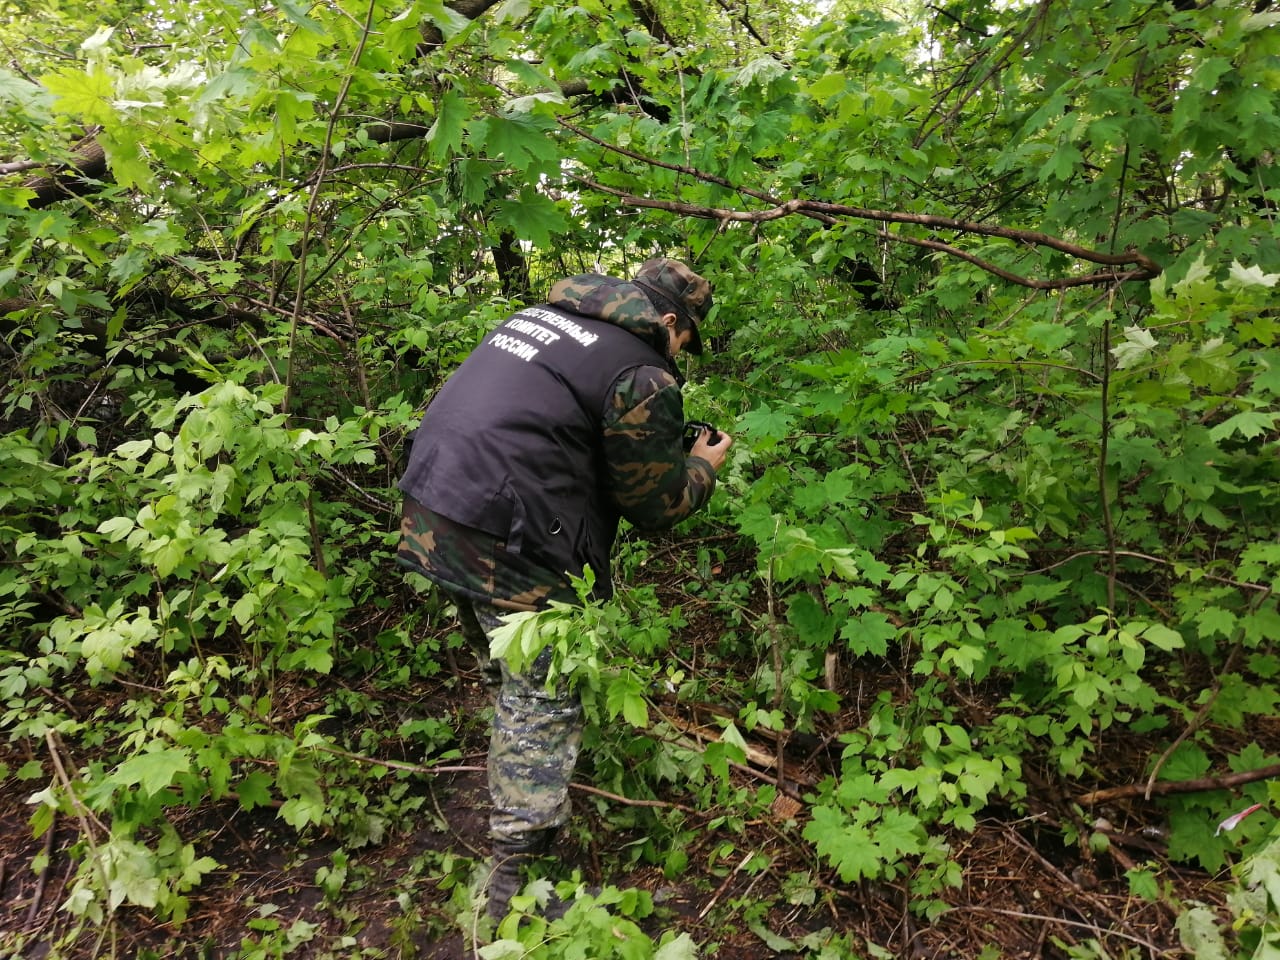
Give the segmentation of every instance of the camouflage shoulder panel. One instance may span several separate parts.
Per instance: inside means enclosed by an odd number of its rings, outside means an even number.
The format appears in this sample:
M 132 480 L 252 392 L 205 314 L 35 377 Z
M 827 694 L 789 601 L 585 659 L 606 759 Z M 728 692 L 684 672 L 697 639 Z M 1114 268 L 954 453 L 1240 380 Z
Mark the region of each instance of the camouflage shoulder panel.
M 631 282 L 596 274 L 586 274 L 559 280 L 551 289 L 548 299 L 550 305 L 610 323 L 621 328 L 658 348 L 660 355 L 666 356 L 668 340 L 659 314 L 642 288 Z
M 679 408 L 671 412 L 670 418 L 672 426 L 678 425 L 683 430 L 683 405 L 678 390 L 679 382 L 669 371 L 651 366 L 640 366 L 624 372 L 615 383 L 609 401 L 610 406 L 605 412 L 606 425 L 612 423 L 649 397 L 665 389 L 676 389 L 675 397 L 681 400 Z

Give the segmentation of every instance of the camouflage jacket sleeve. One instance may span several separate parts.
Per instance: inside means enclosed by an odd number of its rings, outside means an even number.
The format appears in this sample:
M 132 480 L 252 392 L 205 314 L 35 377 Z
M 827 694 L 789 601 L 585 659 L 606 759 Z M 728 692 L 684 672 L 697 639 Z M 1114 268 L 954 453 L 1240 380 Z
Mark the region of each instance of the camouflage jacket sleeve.
M 702 507 L 711 498 L 717 476 L 710 463 L 699 457 L 686 457 L 682 443 L 684 419 L 682 395 L 673 375 L 656 367 L 643 366 L 624 373 L 614 385 L 608 407 L 604 413 L 604 450 L 609 491 L 623 516 L 639 528 L 653 530 L 668 529 Z

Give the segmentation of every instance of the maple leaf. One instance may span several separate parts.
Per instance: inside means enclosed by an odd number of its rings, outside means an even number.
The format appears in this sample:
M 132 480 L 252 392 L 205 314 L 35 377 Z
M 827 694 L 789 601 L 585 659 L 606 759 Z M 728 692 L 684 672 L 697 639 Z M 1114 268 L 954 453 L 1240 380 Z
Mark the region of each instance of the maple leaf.
M 139 754 L 122 762 L 109 780 L 127 786 L 138 785 L 143 795 L 152 796 L 170 785 L 177 774 L 189 770 L 191 759 L 189 751 L 181 748 L 163 748 L 151 752 Z
M 1224 284 L 1227 289 L 1240 290 L 1252 287 L 1261 287 L 1268 288 L 1275 287 L 1280 278 L 1280 274 L 1268 274 L 1256 265 L 1245 267 L 1237 261 L 1232 263 L 1229 277 Z
M 850 883 L 865 878 L 873 878 L 879 875 L 883 864 L 880 849 L 864 826 L 849 821 L 840 810 L 829 807 L 814 807 L 812 820 L 803 830 L 804 838 L 813 843 L 818 852 L 834 866 L 843 882 Z
M 237 786 L 236 792 L 242 807 L 246 810 L 252 810 L 256 807 L 268 805 L 271 801 L 271 795 L 270 788 L 272 781 L 271 777 L 260 771 L 252 771 Z
M 884 812 L 881 822 L 875 828 L 875 838 L 878 845 L 882 850 L 895 856 L 912 856 L 920 853 L 923 848 L 922 840 L 924 832 L 918 818 L 905 811 L 889 809 Z

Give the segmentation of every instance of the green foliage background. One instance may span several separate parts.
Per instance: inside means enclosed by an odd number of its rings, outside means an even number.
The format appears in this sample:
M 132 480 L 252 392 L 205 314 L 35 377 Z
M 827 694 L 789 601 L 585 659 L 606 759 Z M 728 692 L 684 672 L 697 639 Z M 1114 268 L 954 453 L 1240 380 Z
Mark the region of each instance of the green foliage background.
M 635 587 L 621 609 L 591 613 L 604 652 L 577 653 L 597 694 L 595 782 L 640 797 L 689 790 L 705 808 L 765 802 L 731 786 L 743 732 L 815 730 L 841 747 L 840 768 L 813 790 L 800 834 L 829 878 L 906 883 L 915 911 L 935 916 L 963 878 L 948 840 L 985 817 L 1019 813 L 1033 778 L 1075 798 L 1127 778 L 1178 781 L 1264 769 L 1278 761 L 1264 732 L 1277 704 L 1280 349 L 1277 345 L 1280 17 L 1264 3 L 855 4 L 688 7 L 670 4 L 338 0 L 329 4 L 1 2 L 0 135 L 0 329 L 5 380 L 0 395 L 0 729 L 30 761 L 4 772 L 33 799 L 37 831 L 59 812 L 79 824 L 81 863 L 65 907 L 85 923 L 105 923 L 128 903 L 180 923 L 190 890 L 219 866 L 172 826 L 172 812 L 229 799 L 248 809 L 273 802 L 290 827 L 375 843 L 410 810 L 407 775 L 351 760 L 408 740 L 448 741 L 427 719 L 373 722 L 380 696 L 420 684 L 441 669 L 447 609 L 391 563 L 403 442 L 429 396 L 488 327 L 567 273 L 628 270 L 654 252 L 687 258 L 715 283 L 714 355 L 689 367 L 688 406 L 739 437 L 714 506 L 684 533 L 709 543 L 685 569 L 683 610 L 712 616 L 720 640 L 689 670 L 687 620 L 640 585 L 653 546 L 630 536 L 614 573 Z M 1166 795 L 1171 858 L 1215 872 L 1265 843 L 1268 817 L 1215 836 L 1221 817 L 1277 792 L 1261 778 L 1241 789 Z M 720 753 L 675 756 L 645 698 L 666 688 L 733 707 Z M 832 667 L 889 664 L 904 683 L 862 692 L 826 682 Z M 679 830 L 643 851 L 679 875 Z M 299 693 L 336 674 L 341 692 L 299 711 Z M 1239 949 L 1277 936 L 1265 903 Z M 1146 770 L 1116 770 L 1108 755 L 1137 742 Z M 672 784 L 675 762 L 699 765 L 691 784 Z M 335 733 L 330 716 L 370 721 Z

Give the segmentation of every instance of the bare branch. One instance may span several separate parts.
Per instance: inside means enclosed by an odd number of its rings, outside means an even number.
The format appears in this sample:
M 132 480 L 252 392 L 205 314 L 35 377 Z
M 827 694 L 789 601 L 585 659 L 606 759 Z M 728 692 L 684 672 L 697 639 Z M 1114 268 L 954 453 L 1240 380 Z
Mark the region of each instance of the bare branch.
M 381 121 L 367 125 L 363 128 L 370 141 L 378 143 L 388 143 L 425 137 L 429 132 L 431 128 L 426 125 L 408 122 Z
M 1078 798 L 1076 802 L 1085 807 L 1114 799 L 1144 796 L 1177 794 L 1215 790 L 1226 790 L 1262 780 L 1280 776 L 1280 763 L 1253 770 L 1240 772 L 1219 777 L 1208 777 L 1182 781 L 1163 781 L 1152 784 L 1136 783 L 1093 791 Z
M 835 215 L 888 222 L 916 224 L 933 228 L 998 237 L 1032 245 L 1048 247 L 1078 259 L 1109 266 L 1139 266 L 1153 278 L 1163 272 L 1160 266 L 1144 254 L 1131 250 L 1118 254 L 1106 253 L 1081 246 L 1041 232 L 955 219 L 933 215 L 903 213 L 812 201 L 805 201 L 802 206 L 805 212 L 812 210 Z
M 22 185 L 36 193 L 29 203 L 30 209 L 41 209 L 68 198 L 96 192 L 98 188 L 96 183 L 109 175 L 104 149 L 96 138 L 98 130 L 93 129 L 73 147 L 74 158 L 68 166 L 55 172 L 51 176 L 29 179 Z
M 882 231 L 878 234 L 887 239 L 918 245 L 959 257 L 1011 282 L 1038 289 L 1059 289 L 1065 287 L 1153 278 L 1161 273 L 1161 267 L 1147 256 L 1133 250 L 1120 254 L 1105 253 L 1078 245 L 1045 233 L 925 214 L 915 214 L 858 207 L 799 198 L 776 204 L 768 209 L 749 211 L 710 207 L 682 202 L 639 197 L 576 175 L 575 180 L 590 188 L 616 197 L 629 206 L 663 210 L 685 216 L 729 222 L 762 223 L 798 214 L 831 223 L 840 217 L 917 225 L 1001 238 L 1038 247 L 1047 247 L 1078 259 L 1107 266 L 1133 266 L 1137 268 L 1123 273 L 1105 271 L 1082 277 L 1063 278 L 1056 280 L 1036 280 L 1019 276 L 941 242 L 907 237 Z
M 1149 279 L 1151 275 L 1145 268 L 1121 273 L 1107 271 L 1053 280 L 1040 280 L 1023 277 L 1005 270 L 956 247 L 933 240 L 909 237 L 879 230 L 876 235 L 884 239 L 939 251 L 974 264 L 980 268 L 1012 283 L 1034 289 L 1049 290 L 1097 284 L 1123 282 L 1136 279 Z
M 45 165 L 37 161 L 25 160 L 27 161 L 17 161 L 0 164 L 0 175 L 4 175 L 41 169 Z
M 1195 574 L 1200 578 L 1222 583 L 1244 590 L 1262 591 L 1269 595 L 1273 588 L 1265 584 L 1239 581 L 1209 573 L 1198 569 Z M 1065 558 L 1040 569 L 1029 571 L 1028 575 L 1042 574 L 1061 567 L 1078 558 L 1089 556 L 1107 556 L 1109 551 L 1097 550 L 1076 551 Z M 1177 567 L 1176 561 L 1138 552 L 1121 550 L 1116 552 L 1116 556 L 1142 560 L 1164 566 Z

